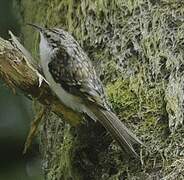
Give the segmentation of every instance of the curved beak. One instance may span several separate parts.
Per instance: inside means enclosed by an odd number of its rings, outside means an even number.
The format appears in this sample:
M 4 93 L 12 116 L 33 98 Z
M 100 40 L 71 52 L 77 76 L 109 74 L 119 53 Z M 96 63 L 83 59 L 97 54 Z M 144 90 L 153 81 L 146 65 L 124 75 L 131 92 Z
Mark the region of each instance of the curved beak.
M 35 24 L 29 23 L 26 24 L 30 26 L 31 26 L 37 30 L 41 32 L 43 32 L 44 28 Z

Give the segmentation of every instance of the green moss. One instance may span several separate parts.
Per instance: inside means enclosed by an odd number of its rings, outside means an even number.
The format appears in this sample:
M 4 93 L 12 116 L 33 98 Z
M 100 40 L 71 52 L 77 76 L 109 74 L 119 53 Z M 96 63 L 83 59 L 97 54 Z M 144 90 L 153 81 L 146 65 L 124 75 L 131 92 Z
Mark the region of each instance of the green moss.
M 63 133 L 64 135 L 63 139 L 63 143 L 62 146 L 59 146 L 61 148 L 57 150 L 59 155 L 57 158 L 57 163 L 55 160 L 55 165 L 53 169 L 48 173 L 48 179 L 50 179 L 57 178 L 65 180 L 72 179 L 74 176 L 76 180 L 81 179 L 79 174 L 78 173 L 75 169 L 77 168 L 73 166 L 74 155 L 73 151 L 75 151 L 75 140 L 70 131 L 70 130 L 69 126 L 67 129 L 66 127 Z M 55 145 L 58 146 L 57 144 Z M 55 176 L 56 174 L 56 177 Z
M 153 119 L 152 116 L 156 119 L 165 112 L 163 110 L 164 106 L 163 95 L 161 91 L 162 91 L 162 86 L 159 86 L 155 88 L 148 89 L 146 88 L 142 89 L 142 88 L 138 82 L 138 78 L 136 78 L 130 83 L 129 79 L 118 79 L 113 83 L 109 83 L 106 87 L 109 99 L 111 102 L 116 112 L 124 119 L 148 119 L 148 118 Z
M 111 83 L 106 86 L 109 99 L 110 100 L 115 111 L 124 119 L 130 119 L 136 115 L 138 113 L 139 109 L 139 104 L 137 96 L 129 87 L 129 81 L 120 79 L 119 79 L 113 83 Z

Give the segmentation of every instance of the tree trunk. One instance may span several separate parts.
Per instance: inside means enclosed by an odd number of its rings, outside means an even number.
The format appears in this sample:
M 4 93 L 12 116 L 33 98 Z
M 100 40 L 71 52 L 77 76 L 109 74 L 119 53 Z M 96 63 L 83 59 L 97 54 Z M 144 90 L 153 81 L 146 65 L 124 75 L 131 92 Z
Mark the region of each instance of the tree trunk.
M 184 116 L 184 100 L 183 95 L 184 91 L 183 64 L 184 35 L 183 28 L 184 5 L 178 0 L 172 0 L 168 1 L 162 0 L 133 0 L 96 0 L 92 1 L 88 0 L 79 1 L 75 0 L 47 0 L 43 1 L 35 0 L 15 0 L 17 6 L 22 17 L 21 26 L 24 41 L 26 46 L 32 53 L 37 55 L 38 34 L 33 32 L 31 28 L 23 24 L 28 23 L 34 23 L 45 26 L 52 27 L 61 27 L 73 34 L 94 63 L 98 72 L 106 87 L 109 100 L 112 104 L 112 106 L 123 122 L 139 136 L 148 148 L 140 151 L 141 162 L 127 156 L 111 138 L 98 123 L 87 121 L 76 127 L 72 127 L 62 119 L 52 113 L 43 122 L 40 132 L 40 147 L 43 160 L 43 167 L 45 175 L 45 179 L 52 180 L 73 180 L 142 179 L 160 179 L 167 180 L 183 179 L 184 170 L 184 142 L 182 125 Z

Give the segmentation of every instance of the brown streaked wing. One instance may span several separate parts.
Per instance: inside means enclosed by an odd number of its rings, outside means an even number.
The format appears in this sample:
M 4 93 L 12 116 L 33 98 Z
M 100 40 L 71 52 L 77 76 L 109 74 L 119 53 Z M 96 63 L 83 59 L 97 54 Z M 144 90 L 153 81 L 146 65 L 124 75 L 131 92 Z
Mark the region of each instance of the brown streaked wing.
M 95 103 L 102 107 L 104 107 L 104 93 L 102 85 L 96 74 L 96 73 L 93 67 L 90 62 L 86 61 L 81 61 L 77 60 L 72 57 L 70 57 L 66 51 L 64 49 L 60 48 L 56 53 L 49 64 L 48 63 L 49 70 L 54 80 L 61 85 L 62 88 L 69 93 L 80 97 L 85 100 L 88 99 L 88 101 Z

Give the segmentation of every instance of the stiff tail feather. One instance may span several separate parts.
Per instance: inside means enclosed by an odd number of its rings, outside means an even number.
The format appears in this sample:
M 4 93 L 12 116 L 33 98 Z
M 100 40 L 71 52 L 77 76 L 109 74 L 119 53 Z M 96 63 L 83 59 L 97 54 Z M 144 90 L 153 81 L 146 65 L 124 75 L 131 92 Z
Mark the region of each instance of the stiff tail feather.
M 98 108 L 91 108 L 90 111 L 91 111 L 90 115 L 92 115 L 94 119 L 98 120 L 110 133 L 120 145 L 123 149 L 129 153 L 133 154 L 135 157 L 139 157 L 135 151 L 133 147 L 133 144 L 137 144 L 142 145 L 144 144 L 124 125 L 114 113 L 110 111 Z

